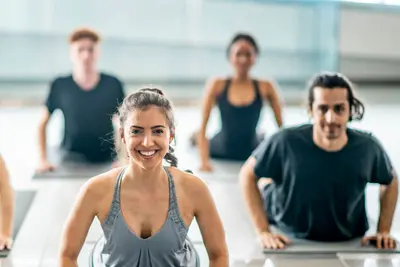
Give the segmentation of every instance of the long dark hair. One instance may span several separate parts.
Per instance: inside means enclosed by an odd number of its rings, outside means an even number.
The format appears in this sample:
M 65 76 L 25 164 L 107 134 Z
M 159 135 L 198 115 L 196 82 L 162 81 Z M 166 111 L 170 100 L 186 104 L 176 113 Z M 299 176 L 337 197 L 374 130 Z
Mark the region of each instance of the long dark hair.
M 348 100 L 350 107 L 350 114 L 349 121 L 358 120 L 358 121 L 362 120 L 365 111 L 365 107 L 363 103 L 358 99 L 354 95 L 354 90 L 352 85 L 349 79 L 343 75 L 339 73 L 333 73 L 323 72 L 325 73 L 320 73 L 315 76 L 310 80 L 308 88 L 308 105 L 311 110 L 314 100 L 314 87 L 320 87 L 329 89 L 340 88 L 346 88 L 348 93 Z

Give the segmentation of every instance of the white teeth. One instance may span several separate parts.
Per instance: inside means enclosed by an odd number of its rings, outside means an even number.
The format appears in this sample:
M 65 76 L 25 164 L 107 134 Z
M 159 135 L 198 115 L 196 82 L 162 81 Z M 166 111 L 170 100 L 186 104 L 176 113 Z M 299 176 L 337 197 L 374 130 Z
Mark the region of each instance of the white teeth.
M 154 155 L 156 151 L 154 150 L 152 151 L 139 151 L 139 153 L 145 156 L 150 156 Z

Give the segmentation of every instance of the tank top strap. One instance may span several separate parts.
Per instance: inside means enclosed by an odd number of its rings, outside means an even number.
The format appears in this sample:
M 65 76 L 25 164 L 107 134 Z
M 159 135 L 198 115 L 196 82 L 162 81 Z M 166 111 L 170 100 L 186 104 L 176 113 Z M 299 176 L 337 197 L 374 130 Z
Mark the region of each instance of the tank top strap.
M 255 79 L 252 80 L 254 88 L 256 95 L 256 99 L 257 101 L 262 100 L 262 95 L 260 91 L 259 81 Z
M 124 167 L 119 173 L 117 177 L 116 182 L 114 187 L 113 198 L 109 212 L 106 219 L 103 224 L 104 233 L 107 239 L 109 232 L 110 232 L 116 218 L 120 212 L 120 197 L 121 181 L 126 169 L 126 167 Z
M 222 95 L 224 99 L 227 99 L 228 95 L 229 88 L 231 84 L 231 79 L 229 78 L 227 78 L 225 82 L 225 84 L 221 95 Z
M 182 241 L 183 240 L 184 240 L 187 234 L 187 229 L 179 211 L 175 187 L 174 180 L 167 166 L 163 166 L 168 176 L 169 188 L 169 206 L 168 215 L 173 222 L 177 225 L 178 231 Z

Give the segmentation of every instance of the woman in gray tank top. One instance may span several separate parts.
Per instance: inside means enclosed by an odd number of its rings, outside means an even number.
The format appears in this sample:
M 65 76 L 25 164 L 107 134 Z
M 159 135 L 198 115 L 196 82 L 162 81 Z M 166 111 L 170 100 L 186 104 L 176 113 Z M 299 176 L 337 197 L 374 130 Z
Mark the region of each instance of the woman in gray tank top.
M 126 97 L 119 109 L 121 143 L 126 150 L 127 165 L 121 168 L 116 168 L 92 178 L 83 186 L 64 228 L 60 254 L 60 267 L 77 266 L 77 258 L 84 242 L 90 226 L 95 217 L 100 221 L 104 234 L 91 253 L 90 266 L 97 267 L 119 267 L 148 266 L 159 267 L 180 266 L 195 267 L 200 266 L 199 258 L 195 249 L 187 234 L 193 218 L 197 220 L 209 256 L 210 266 L 217 267 L 228 267 L 228 253 L 222 224 L 209 190 L 203 181 L 190 173 L 177 169 L 177 160 L 170 145 L 174 138 L 175 128 L 172 105 L 161 90 L 144 88 Z M 170 167 L 163 166 L 163 160 L 169 163 Z

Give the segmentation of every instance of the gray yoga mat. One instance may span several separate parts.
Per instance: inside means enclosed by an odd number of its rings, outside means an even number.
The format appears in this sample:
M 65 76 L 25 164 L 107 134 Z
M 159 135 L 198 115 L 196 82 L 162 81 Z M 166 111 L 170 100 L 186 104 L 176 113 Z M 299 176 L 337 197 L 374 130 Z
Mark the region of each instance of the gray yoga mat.
M 307 255 L 307 257 L 296 255 L 297 256 L 282 255 L 278 255 L 263 259 L 239 260 L 233 260 L 230 265 L 232 267 L 262 267 L 266 266 L 271 267 L 317 267 L 344 267 L 341 262 L 339 258 L 334 255 L 326 255 L 322 256 L 318 255 Z
M 361 238 L 356 238 L 352 240 L 348 241 L 338 242 L 324 242 L 314 241 L 303 239 L 298 239 L 289 235 L 285 235 L 291 240 L 291 244 L 286 247 L 287 248 L 277 250 L 267 249 L 263 250 L 264 254 L 326 254 L 349 253 L 373 253 L 377 254 L 386 253 L 400 253 L 400 245 L 398 242 L 395 249 L 379 249 L 371 244 L 363 246 L 361 243 Z M 272 231 L 277 232 L 281 232 L 274 227 L 273 226 Z
M 34 198 L 36 194 L 36 191 L 28 190 L 24 191 L 16 191 L 15 194 L 14 216 L 13 229 L 13 233 L 12 235 L 14 240 L 16 239 L 20 229 L 30 208 Z M 11 250 L 0 250 L 0 257 L 7 257 L 10 251 Z
M 48 153 L 48 158 L 49 162 L 55 166 L 55 170 L 42 173 L 35 172 L 32 179 L 55 178 L 89 178 L 91 177 L 107 171 L 112 168 L 112 162 L 92 163 L 87 160 L 84 156 L 78 154 L 68 153 L 61 150 L 55 149 L 50 149 Z
M 292 243 L 287 248 L 278 250 L 265 249 L 263 250 L 264 254 L 326 254 L 349 253 L 372 253 L 376 254 L 387 253 L 400 253 L 400 246 L 398 243 L 396 249 L 378 249 L 372 245 L 362 246 L 361 243 L 361 237 L 353 240 L 345 242 L 341 242 L 329 243 L 309 241 L 307 240 L 291 239 Z
M 365 259 L 345 260 L 342 261 L 344 267 L 370 267 L 368 266 L 375 267 L 397 267 L 399 266 L 399 262 L 400 260 L 398 258 L 394 259 L 382 259 L 378 258 L 373 259 L 365 258 Z
M 348 241 L 338 242 L 324 242 L 314 241 L 303 239 L 298 239 L 291 235 L 283 233 L 278 229 L 272 225 L 271 230 L 276 233 L 281 233 L 288 237 L 291 241 L 291 244 L 286 247 L 287 248 L 276 250 L 268 249 L 264 249 L 263 252 L 265 254 L 326 254 L 349 253 L 363 253 L 367 254 L 372 253 L 379 254 L 396 253 L 394 254 L 400 253 L 400 243 L 398 242 L 395 249 L 380 249 L 376 248 L 373 244 L 369 244 L 364 246 L 361 243 L 362 238 L 356 238 L 352 240 Z M 368 230 L 366 235 L 370 235 L 376 228 L 376 223 L 369 217 L 370 230 Z

